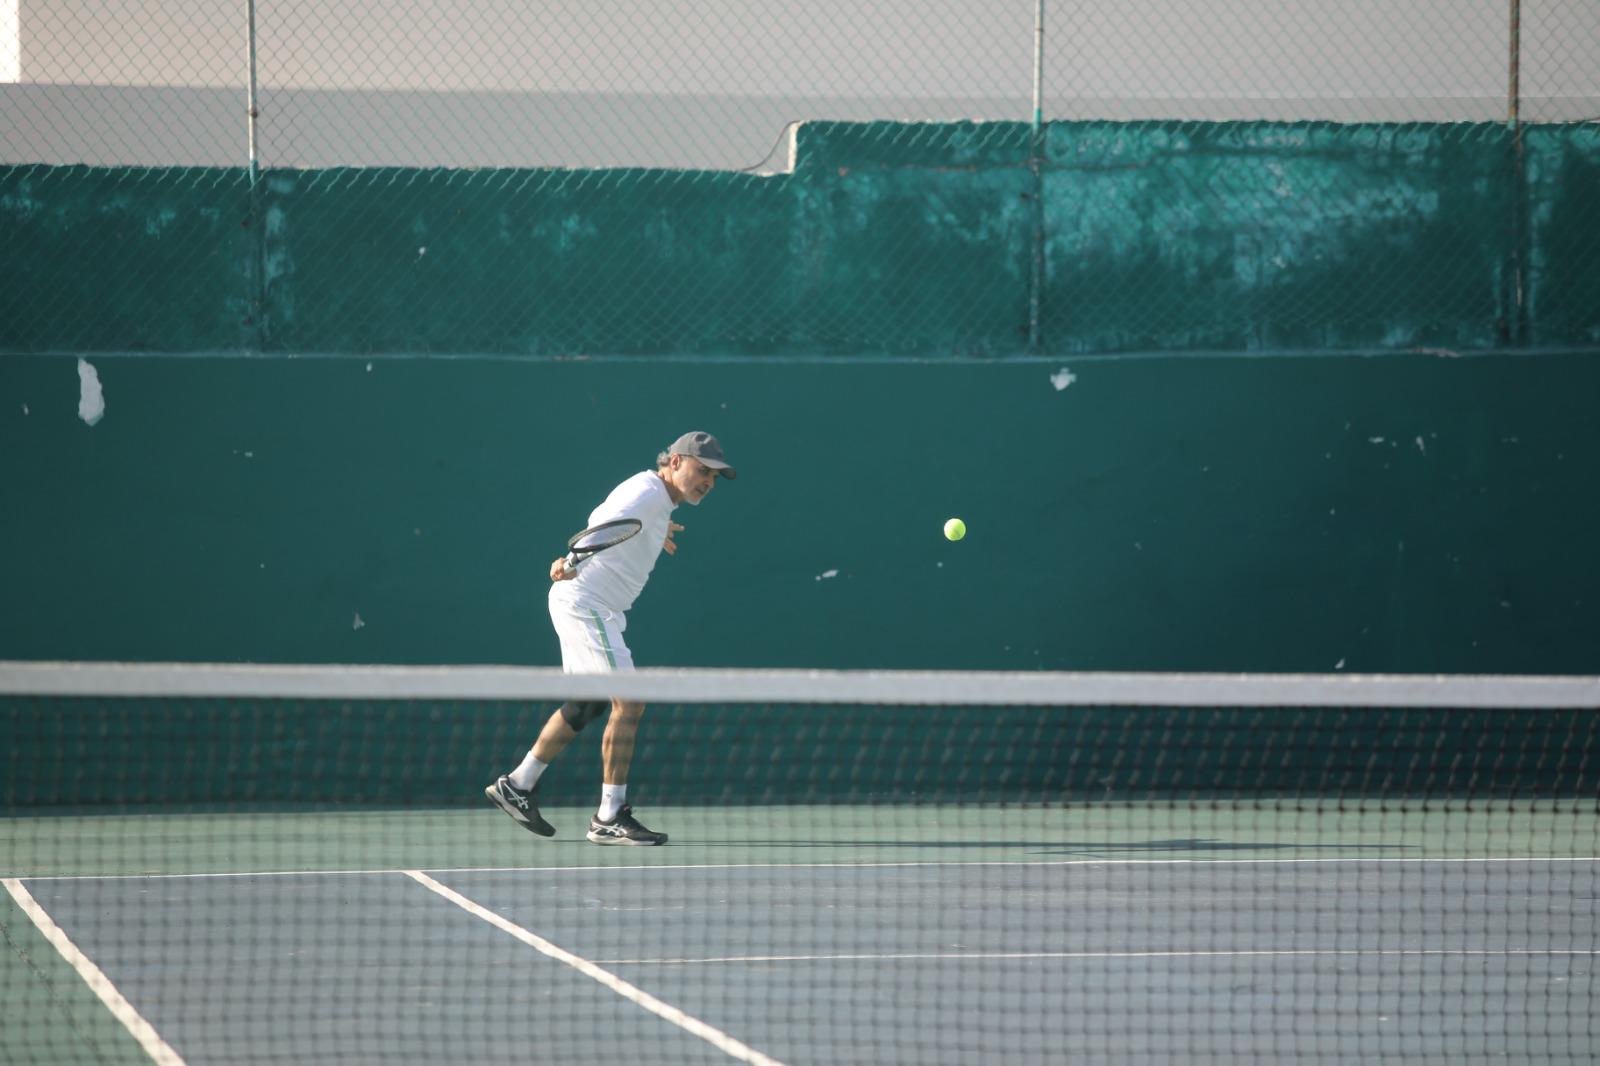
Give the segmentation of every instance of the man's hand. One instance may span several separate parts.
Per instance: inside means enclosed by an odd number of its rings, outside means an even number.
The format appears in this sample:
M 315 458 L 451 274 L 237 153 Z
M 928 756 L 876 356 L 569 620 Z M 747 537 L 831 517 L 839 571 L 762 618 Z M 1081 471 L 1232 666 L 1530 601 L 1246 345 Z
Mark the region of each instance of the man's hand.
M 566 559 L 563 555 L 552 562 L 550 569 L 550 577 L 553 582 L 574 579 L 577 575 L 575 569 L 569 570 L 566 565 Z
M 676 552 L 677 546 L 673 538 L 674 533 L 683 529 L 683 526 L 669 520 L 668 531 L 662 547 L 665 552 L 670 555 Z

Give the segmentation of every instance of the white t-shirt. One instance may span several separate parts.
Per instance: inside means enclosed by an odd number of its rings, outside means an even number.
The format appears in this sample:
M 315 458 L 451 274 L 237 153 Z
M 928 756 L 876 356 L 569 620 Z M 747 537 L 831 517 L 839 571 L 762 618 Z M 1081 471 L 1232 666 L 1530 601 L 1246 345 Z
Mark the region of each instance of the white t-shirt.
M 588 518 L 589 527 L 621 518 L 637 518 L 643 523 L 640 532 L 623 543 L 599 552 L 579 565 L 576 579 L 551 583 L 550 597 L 581 606 L 624 612 L 630 609 L 652 572 L 667 535 L 670 516 L 675 507 L 665 484 L 655 471 L 643 471 L 629 478 L 616 487 Z

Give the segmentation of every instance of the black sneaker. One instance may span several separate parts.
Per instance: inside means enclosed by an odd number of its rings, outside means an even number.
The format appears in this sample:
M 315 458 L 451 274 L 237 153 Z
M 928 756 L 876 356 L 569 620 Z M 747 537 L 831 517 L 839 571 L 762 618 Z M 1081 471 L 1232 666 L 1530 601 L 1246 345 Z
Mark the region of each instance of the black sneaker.
M 661 845 L 667 842 L 667 834 L 652 831 L 642 825 L 634 816 L 631 806 L 623 806 L 613 820 L 603 821 L 597 817 L 592 817 L 587 839 L 591 842 L 604 845 Z
M 528 830 L 541 836 L 550 837 L 555 834 L 554 828 L 542 818 L 534 801 L 537 785 L 532 789 L 525 791 L 514 788 L 507 776 L 503 775 L 485 789 L 486 796 L 512 818 Z

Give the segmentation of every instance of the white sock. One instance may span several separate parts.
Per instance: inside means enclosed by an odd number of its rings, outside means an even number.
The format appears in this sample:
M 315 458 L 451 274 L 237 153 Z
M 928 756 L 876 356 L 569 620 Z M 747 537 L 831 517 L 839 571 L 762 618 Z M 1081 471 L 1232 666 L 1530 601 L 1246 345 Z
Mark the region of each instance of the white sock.
M 627 784 L 617 785 L 605 784 L 602 789 L 602 798 L 598 814 L 599 820 L 608 822 L 614 819 L 624 805 L 626 794 Z
M 531 748 L 518 767 L 508 775 L 509 780 L 513 787 L 523 791 L 533 788 L 548 765 L 534 757 Z

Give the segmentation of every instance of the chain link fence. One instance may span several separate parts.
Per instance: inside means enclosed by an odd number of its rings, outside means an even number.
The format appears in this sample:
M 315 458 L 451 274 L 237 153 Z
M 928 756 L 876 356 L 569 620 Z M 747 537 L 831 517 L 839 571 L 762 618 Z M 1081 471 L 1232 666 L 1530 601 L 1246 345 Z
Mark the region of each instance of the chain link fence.
M 769 162 L 789 123 L 813 120 L 930 122 L 1031 120 L 1036 102 L 1045 120 L 1564 122 L 1600 120 L 1600 7 L 1575 0 L 1209 0 L 1156 0 L 1138 5 L 1026 0 L 946 0 L 939 2 L 702 3 L 692 0 L 623 5 L 561 0 L 532 5 L 500 0 L 381 0 L 315 5 L 269 0 L 84 0 L 22 4 L 0 71 L 6 117 L 0 132 L 0 162 L 149 166 L 241 166 L 251 161 L 251 100 L 256 114 L 256 158 L 262 167 L 499 167 L 756 169 Z
M 145 349 L 649 354 L 659 352 L 972 355 L 1145 350 L 1600 344 L 1596 176 L 1600 171 L 1600 6 L 1576 0 L 1150 0 L 1139 5 L 1041 0 L 594 3 L 590 0 L 377 0 L 315 5 L 274 0 L 22 0 L 0 16 L 0 222 L 8 231 L 0 347 L 9 350 Z

